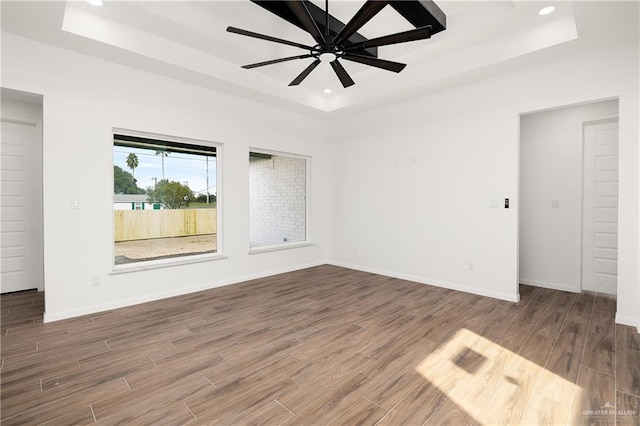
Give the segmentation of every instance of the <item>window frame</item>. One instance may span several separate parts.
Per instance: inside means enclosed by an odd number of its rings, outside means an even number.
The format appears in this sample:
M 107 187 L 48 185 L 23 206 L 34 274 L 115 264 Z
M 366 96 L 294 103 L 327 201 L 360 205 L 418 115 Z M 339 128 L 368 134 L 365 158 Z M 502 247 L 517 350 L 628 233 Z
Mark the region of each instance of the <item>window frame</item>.
M 248 243 L 249 247 L 248 254 L 256 254 L 275 251 L 294 249 L 303 247 L 307 247 L 315 245 L 312 241 L 311 212 L 312 201 L 311 192 L 311 182 L 312 156 L 308 155 L 261 148 L 250 146 L 247 153 L 247 177 L 249 178 L 249 162 L 251 153 L 263 154 L 265 155 L 286 157 L 305 160 L 305 241 L 285 242 L 272 245 L 251 247 L 251 209 L 250 205 L 251 201 L 250 193 L 251 189 L 251 183 L 249 179 L 247 188 L 249 196 L 248 220 Z
M 224 255 L 223 232 L 223 196 L 222 173 L 223 144 L 219 142 L 160 134 L 113 127 L 111 131 L 111 180 L 111 208 L 113 209 L 114 154 L 113 149 L 115 145 L 115 136 L 119 135 L 164 141 L 173 143 L 184 144 L 215 148 L 216 152 L 216 172 L 215 176 L 216 190 L 216 253 L 211 253 L 187 255 L 161 259 L 155 259 L 130 263 L 120 264 L 115 264 L 115 219 L 112 213 L 111 218 L 111 252 L 112 275 L 154 269 L 198 263 L 228 258 Z M 149 203 L 151 207 L 155 203 Z

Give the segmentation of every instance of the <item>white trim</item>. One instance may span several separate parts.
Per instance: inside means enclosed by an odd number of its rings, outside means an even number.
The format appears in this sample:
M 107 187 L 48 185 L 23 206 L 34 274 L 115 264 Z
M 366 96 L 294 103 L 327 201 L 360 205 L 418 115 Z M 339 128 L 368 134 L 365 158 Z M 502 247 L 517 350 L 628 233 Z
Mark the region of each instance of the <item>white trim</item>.
M 530 279 L 524 278 L 520 278 L 520 284 L 551 289 L 556 290 L 565 291 L 575 293 L 580 293 L 581 291 L 579 287 L 572 286 L 567 284 L 556 283 Z
M 108 273 L 110 275 L 116 275 L 126 273 L 157 269 L 205 262 L 225 259 L 228 257 L 220 254 L 214 253 L 213 254 L 209 254 L 181 256 L 177 256 L 173 258 L 153 260 L 128 263 L 126 264 L 114 265 L 113 270 Z
M 560 104 L 543 108 L 526 111 L 519 113 L 521 115 L 527 115 L 536 113 L 545 112 L 564 109 L 567 108 L 577 107 L 587 105 L 610 101 L 619 100 L 619 96 L 610 96 L 606 97 L 580 101 L 567 104 Z
M 293 243 L 261 247 L 250 248 L 248 254 L 257 254 L 266 252 L 270 252 L 291 249 L 305 247 L 314 246 L 315 244 L 311 242 L 305 242 Z
M 422 284 L 435 286 L 463 292 L 517 303 L 519 300 L 519 294 L 513 295 L 501 292 L 487 291 L 482 291 L 477 288 L 468 286 L 461 284 L 426 278 L 417 276 L 361 266 L 347 263 L 329 260 L 328 264 L 336 266 L 361 271 L 414 282 Z
M 312 238 L 311 226 L 312 214 L 313 207 L 312 206 L 312 177 L 312 165 L 313 161 L 311 156 L 306 156 L 305 167 L 305 211 L 305 238 L 306 242 L 311 244 Z
M 269 155 L 276 156 L 281 156 L 293 158 L 309 160 L 308 159 L 313 158 L 307 154 L 298 154 L 289 152 L 273 150 L 260 148 L 253 146 L 248 147 L 249 153 L 252 152 Z
M 216 251 L 220 256 L 224 255 L 224 235 L 225 233 L 223 228 L 224 222 L 224 206 L 225 204 L 223 198 L 224 193 L 223 184 L 224 169 L 223 162 L 225 161 L 224 148 L 224 144 L 221 143 L 216 146 L 217 155 L 216 153 L 216 213 L 217 217 L 216 240 Z M 210 191 L 208 187 L 206 191 Z
M 640 332 L 640 324 L 637 324 L 637 319 L 632 317 L 627 316 L 623 316 L 617 313 L 615 317 L 615 323 L 629 326 L 636 327 L 636 328 L 639 334 Z
M 164 299 L 196 292 L 239 283 L 280 274 L 323 265 L 329 263 L 325 260 L 305 264 L 277 269 L 265 272 L 257 273 L 214 282 L 181 289 L 162 292 L 144 296 L 131 298 L 109 303 L 99 304 L 64 311 L 53 314 L 44 313 L 44 322 L 47 323 L 101 312 Z
M 583 262 L 584 218 L 584 166 L 585 160 L 584 156 L 585 146 L 585 121 L 582 121 L 581 132 L 581 140 L 577 148 L 577 163 L 576 189 L 577 193 L 576 200 L 576 241 L 575 245 L 576 255 L 576 262 L 575 266 L 576 276 L 576 280 L 575 292 L 581 292 L 583 288 L 583 276 L 582 272 L 583 266 Z
M 602 124 L 614 121 L 619 123 L 619 113 L 611 113 L 609 114 L 604 114 L 583 120 L 583 128 L 587 125 Z M 618 100 L 618 109 L 619 107 L 619 98 L 615 98 L 608 101 L 614 100 Z
M 519 113 L 517 115 L 517 129 L 516 162 L 516 170 L 517 168 L 516 177 L 516 194 L 517 204 L 514 203 L 516 223 L 515 231 L 516 235 L 515 243 L 516 263 L 516 277 L 520 277 L 520 240 L 521 206 L 521 144 L 522 133 L 521 126 L 522 118 L 523 114 Z M 516 292 L 518 300 L 520 299 L 520 294 L 519 289 L 520 279 L 515 284 Z

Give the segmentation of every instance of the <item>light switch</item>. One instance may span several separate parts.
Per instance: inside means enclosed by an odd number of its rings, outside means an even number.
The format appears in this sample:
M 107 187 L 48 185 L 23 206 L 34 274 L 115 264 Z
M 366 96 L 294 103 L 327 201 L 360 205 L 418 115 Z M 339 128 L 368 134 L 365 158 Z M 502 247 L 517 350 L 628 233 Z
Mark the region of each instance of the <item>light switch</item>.
M 80 208 L 80 203 L 78 199 L 71 199 L 71 209 L 74 210 L 79 210 Z
M 559 200 L 552 200 L 552 208 L 559 208 Z

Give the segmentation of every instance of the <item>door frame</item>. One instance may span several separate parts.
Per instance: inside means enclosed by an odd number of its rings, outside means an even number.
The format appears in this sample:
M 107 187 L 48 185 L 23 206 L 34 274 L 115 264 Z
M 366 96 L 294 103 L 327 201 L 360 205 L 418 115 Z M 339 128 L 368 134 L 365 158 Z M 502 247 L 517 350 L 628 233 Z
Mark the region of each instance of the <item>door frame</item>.
M 577 173 L 577 182 L 578 198 L 579 202 L 577 211 L 576 230 L 576 245 L 578 252 L 576 259 L 576 275 L 578 278 L 578 291 L 583 292 L 583 276 L 582 271 L 584 251 L 583 250 L 584 231 L 583 227 L 584 221 L 584 172 L 585 160 L 584 156 L 585 148 L 585 127 L 592 125 L 603 124 L 611 122 L 617 122 L 619 127 L 619 113 L 617 114 L 607 114 L 583 120 L 582 125 L 582 140 L 578 148 L 578 157 L 580 161 Z M 619 144 L 619 136 L 618 138 L 618 146 Z
M 43 170 L 43 120 L 17 114 L 4 108 L 0 117 L 0 121 L 4 122 L 24 125 L 35 126 L 36 130 L 36 136 L 35 147 L 37 151 L 35 158 L 35 179 L 38 184 L 40 195 L 40 202 L 37 207 L 37 215 L 39 219 L 36 225 L 36 236 L 35 241 L 39 249 L 39 260 L 42 270 L 41 275 L 36 288 L 40 292 L 45 291 L 44 256 L 44 193 Z
M 585 124 L 590 124 L 617 119 L 619 123 L 620 113 L 620 96 L 612 96 L 571 103 L 555 105 L 520 111 L 516 115 L 516 124 L 517 144 L 516 149 L 517 163 L 517 198 L 518 202 L 517 207 L 518 212 L 516 222 L 516 253 L 518 254 L 516 262 L 516 275 L 515 284 L 517 299 L 520 300 L 520 285 L 522 284 L 520 274 L 520 245 L 521 237 L 520 233 L 521 213 L 520 205 L 521 195 L 521 159 L 522 129 L 521 127 L 522 117 L 531 114 L 549 111 L 559 110 L 578 106 L 610 101 L 618 101 L 618 112 L 616 113 L 595 115 L 582 121 L 582 141 L 578 145 L 576 152 L 580 161 L 577 172 L 577 187 L 579 204 L 576 213 L 578 215 L 576 223 L 576 249 L 578 250 L 574 267 L 577 273 L 577 281 L 574 288 L 570 289 L 568 288 L 560 290 L 578 293 L 582 292 L 582 229 L 583 197 L 584 147 L 584 128 Z M 640 330 L 640 321 L 638 324 L 638 330 Z M 549 288 L 558 289 L 555 286 Z

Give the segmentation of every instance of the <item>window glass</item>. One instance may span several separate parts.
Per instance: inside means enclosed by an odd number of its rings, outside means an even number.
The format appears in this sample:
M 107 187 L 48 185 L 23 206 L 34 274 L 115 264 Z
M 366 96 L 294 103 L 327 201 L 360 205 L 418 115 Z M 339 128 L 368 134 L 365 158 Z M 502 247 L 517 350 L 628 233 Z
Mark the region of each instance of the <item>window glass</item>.
M 215 145 L 206 142 L 198 143 L 142 137 L 124 134 L 114 134 L 113 158 L 114 162 L 114 264 L 117 265 L 217 252 L 218 233 L 217 206 L 217 169 L 218 151 Z
M 250 248 L 273 246 L 307 241 L 307 158 L 298 156 L 283 154 L 274 154 L 267 152 L 251 151 L 249 157 L 250 191 Z

